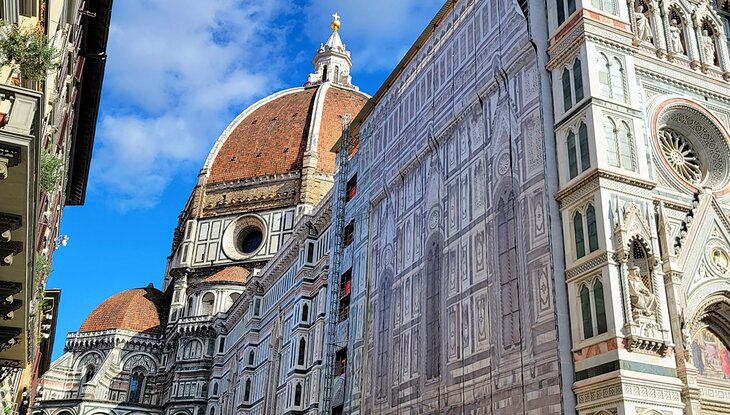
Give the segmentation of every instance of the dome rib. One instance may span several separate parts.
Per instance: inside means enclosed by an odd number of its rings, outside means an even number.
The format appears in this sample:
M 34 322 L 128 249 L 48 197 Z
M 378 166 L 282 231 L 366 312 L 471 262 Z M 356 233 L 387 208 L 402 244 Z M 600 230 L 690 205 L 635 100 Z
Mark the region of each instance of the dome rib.
M 82 325 L 79 331 L 83 333 L 120 329 L 149 334 L 162 334 L 167 313 L 167 303 L 164 293 L 154 288 L 149 287 L 128 290 L 115 294 L 104 301 L 91 312 Z
M 295 88 L 277 93 L 258 102 L 247 109 L 234 120 L 220 137 L 210 154 L 204 168 L 208 184 L 216 184 L 274 175 L 301 172 L 304 156 L 310 137 L 316 136 L 317 164 L 317 171 L 334 173 L 335 157 L 330 150 L 341 134 L 342 118 L 345 113 L 355 116 L 367 101 L 368 96 L 358 91 L 326 83 L 313 87 Z

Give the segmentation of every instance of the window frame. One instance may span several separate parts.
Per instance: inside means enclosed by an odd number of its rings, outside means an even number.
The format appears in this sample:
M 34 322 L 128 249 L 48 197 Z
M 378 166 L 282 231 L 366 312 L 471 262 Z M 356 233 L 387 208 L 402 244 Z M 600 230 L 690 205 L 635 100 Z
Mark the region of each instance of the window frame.
M 608 311 L 606 308 L 606 297 L 605 286 L 600 275 L 588 279 L 582 282 L 577 285 L 577 299 L 578 309 L 580 313 L 579 323 L 580 333 L 580 339 L 583 341 L 595 338 L 604 334 L 608 333 Z M 587 294 L 588 304 L 585 303 L 583 293 Z M 596 295 L 599 290 L 601 295 L 600 302 Z M 590 325 L 586 327 L 588 322 Z

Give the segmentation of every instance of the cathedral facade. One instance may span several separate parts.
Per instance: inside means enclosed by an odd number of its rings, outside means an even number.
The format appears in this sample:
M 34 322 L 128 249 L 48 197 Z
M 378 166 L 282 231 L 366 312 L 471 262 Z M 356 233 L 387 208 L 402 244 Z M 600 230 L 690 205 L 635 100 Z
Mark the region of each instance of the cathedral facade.
M 352 86 L 350 55 L 339 36 L 339 19 L 332 21 L 333 34 L 315 55 L 313 72 L 304 86 L 276 93 L 245 110 L 217 140 L 181 215 L 161 292 L 153 287 L 122 292 L 103 302 L 67 341 L 65 353 L 45 376 L 35 415 L 117 414 L 222 415 L 245 414 L 439 414 L 577 413 L 583 415 L 730 414 L 730 58 L 730 5 L 723 0 L 526 0 L 448 0 L 378 92 L 371 99 Z

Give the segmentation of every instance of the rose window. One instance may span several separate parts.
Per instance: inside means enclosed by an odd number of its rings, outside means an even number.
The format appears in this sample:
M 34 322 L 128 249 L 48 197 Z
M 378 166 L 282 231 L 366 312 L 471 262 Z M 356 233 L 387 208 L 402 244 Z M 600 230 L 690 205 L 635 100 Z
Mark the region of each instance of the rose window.
M 659 134 L 661 148 L 667 161 L 675 172 L 688 182 L 694 184 L 700 183 L 702 178 L 702 171 L 699 159 L 690 142 L 678 133 L 669 129 L 663 129 Z

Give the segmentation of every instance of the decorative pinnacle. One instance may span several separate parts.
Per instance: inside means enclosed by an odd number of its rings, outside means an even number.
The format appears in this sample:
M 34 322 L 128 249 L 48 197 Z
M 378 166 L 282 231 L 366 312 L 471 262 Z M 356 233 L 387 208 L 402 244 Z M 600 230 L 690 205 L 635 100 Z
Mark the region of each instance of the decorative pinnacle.
M 331 27 L 333 31 L 337 31 L 339 30 L 341 26 L 340 17 L 338 14 L 339 13 L 335 13 L 332 15 L 333 19 L 331 23 Z

